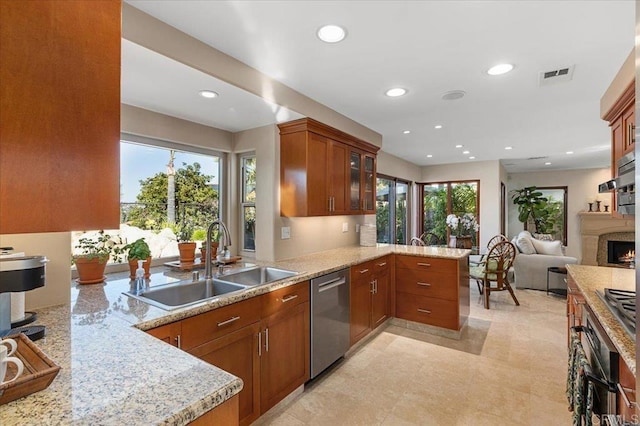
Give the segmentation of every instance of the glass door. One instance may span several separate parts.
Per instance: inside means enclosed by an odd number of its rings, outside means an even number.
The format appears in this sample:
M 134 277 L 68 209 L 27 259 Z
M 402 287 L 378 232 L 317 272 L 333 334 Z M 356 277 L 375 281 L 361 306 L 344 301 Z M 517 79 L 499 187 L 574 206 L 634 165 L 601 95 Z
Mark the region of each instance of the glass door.
M 359 211 L 361 208 L 361 156 L 359 152 L 351 151 L 350 158 L 350 212 Z
M 375 184 L 375 158 L 369 155 L 364 154 L 364 190 L 363 201 L 364 199 L 363 209 L 365 213 L 369 213 L 374 212 L 374 208 L 375 196 L 374 192 Z
M 381 243 L 398 244 L 407 244 L 408 238 L 408 215 L 407 217 L 408 205 L 409 182 L 386 176 L 378 176 L 376 188 L 376 214 L 377 242 Z

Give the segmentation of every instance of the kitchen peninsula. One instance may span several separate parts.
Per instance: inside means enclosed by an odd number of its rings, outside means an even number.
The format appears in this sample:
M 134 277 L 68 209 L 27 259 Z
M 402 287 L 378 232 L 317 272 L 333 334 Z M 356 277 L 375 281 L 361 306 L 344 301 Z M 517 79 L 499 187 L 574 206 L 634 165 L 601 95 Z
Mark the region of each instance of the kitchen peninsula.
M 460 297 L 460 316 L 468 315 L 468 250 L 394 245 L 379 245 L 375 247 L 346 247 L 273 263 L 269 265 L 299 272 L 295 277 L 233 293 L 185 308 L 168 312 L 121 294 L 129 289 L 129 279 L 110 280 L 104 285 L 73 286 L 70 305 L 44 309 L 39 312 L 41 322 L 47 325 L 48 335 L 36 344 L 63 369 L 47 389 L 0 407 L 0 422 L 4 425 L 31 423 L 77 424 L 121 424 L 124 418 L 128 423 L 163 424 L 187 424 L 238 394 L 244 385 L 238 378 L 166 344 L 142 331 L 172 323 L 283 288 L 334 271 L 389 255 L 411 256 L 458 262 L 460 266 L 456 282 L 461 284 Z M 151 286 L 186 278 L 162 271 L 152 274 Z M 394 301 L 395 283 L 392 278 L 388 299 Z M 389 303 L 389 316 L 394 316 L 396 309 Z M 459 320 L 462 326 L 466 317 Z

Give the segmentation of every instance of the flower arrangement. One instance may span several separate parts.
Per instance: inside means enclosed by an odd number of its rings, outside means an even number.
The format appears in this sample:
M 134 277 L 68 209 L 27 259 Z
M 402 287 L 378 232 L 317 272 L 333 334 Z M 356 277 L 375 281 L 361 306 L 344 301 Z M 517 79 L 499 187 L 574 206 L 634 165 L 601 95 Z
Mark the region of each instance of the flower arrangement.
M 461 216 L 457 216 L 453 214 L 449 214 L 446 219 L 446 225 L 450 228 L 453 235 L 459 236 L 477 232 L 480 228 L 476 218 L 472 213 L 465 213 Z

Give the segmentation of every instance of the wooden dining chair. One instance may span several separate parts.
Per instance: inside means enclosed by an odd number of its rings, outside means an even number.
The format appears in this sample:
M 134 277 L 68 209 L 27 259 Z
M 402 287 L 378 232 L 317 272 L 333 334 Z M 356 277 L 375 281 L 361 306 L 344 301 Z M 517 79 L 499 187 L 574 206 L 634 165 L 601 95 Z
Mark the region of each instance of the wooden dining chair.
M 426 246 L 425 242 L 420 238 L 418 237 L 413 237 L 410 242 L 410 245 L 417 246 Z
M 489 309 L 489 299 L 491 292 L 508 290 L 516 305 L 520 305 L 508 279 L 508 274 L 516 255 L 517 251 L 514 245 L 508 241 L 502 241 L 493 246 L 487 255 L 483 264 L 475 267 L 470 267 L 470 277 L 475 280 L 482 287 L 484 295 L 484 305 L 485 309 Z
M 488 252 L 497 244 L 504 241 L 508 241 L 507 237 L 501 234 L 497 234 L 488 241 L 485 254 L 481 254 L 480 260 L 475 261 L 469 260 L 470 267 L 479 266 L 483 265 L 486 259 Z M 478 283 L 478 287 L 480 294 L 483 294 L 483 289 L 480 283 Z

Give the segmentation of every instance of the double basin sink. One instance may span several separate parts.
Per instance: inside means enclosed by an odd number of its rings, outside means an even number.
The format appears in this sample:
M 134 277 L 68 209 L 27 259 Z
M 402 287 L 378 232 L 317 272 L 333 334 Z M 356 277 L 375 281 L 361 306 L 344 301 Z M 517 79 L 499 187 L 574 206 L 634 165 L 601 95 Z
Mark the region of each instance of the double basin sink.
M 182 281 L 147 289 L 137 292 L 128 292 L 124 294 L 165 310 L 174 310 L 231 293 L 259 285 L 273 282 L 297 275 L 297 272 L 270 267 L 256 267 L 218 276 L 214 278 L 194 281 Z

